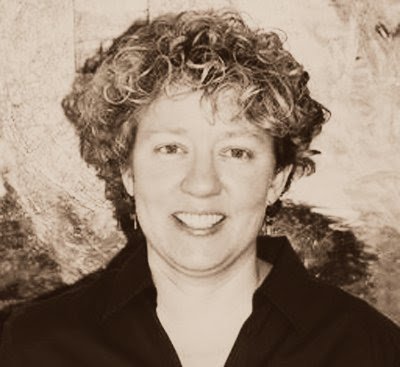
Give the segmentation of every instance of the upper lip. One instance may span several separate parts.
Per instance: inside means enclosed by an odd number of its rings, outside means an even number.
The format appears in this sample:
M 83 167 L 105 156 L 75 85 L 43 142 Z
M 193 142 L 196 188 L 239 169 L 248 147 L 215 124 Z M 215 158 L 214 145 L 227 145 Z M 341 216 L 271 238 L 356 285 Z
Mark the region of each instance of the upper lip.
M 174 216 L 181 214 L 185 214 L 200 215 L 220 215 L 224 217 L 228 216 L 227 215 L 219 211 L 209 210 L 194 211 L 188 210 L 182 210 L 173 213 Z
M 213 217 L 213 223 L 211 223 L 205 224 L 208 222 L 203 223 L 203 227 L 201 224 L 198 228 L 202 227 L 207 228 L 211 225 L 213 226 L 220 223 L 226 219 L 226 215 L 219 212 L 213 211 L 200 211 L 202 212 L 197 211 L 193 212 L 184 211 L 174 212 L 173 217 L 176 219 L 180 222 L 186 225 L 192 226 L 193 224 L 194 223 L 190 224 L 194 218 L 192 217 L 199 216 L 199 220 L 203 221 L 206 218 L 200 219 L 202 215 L 203 216 L 208 216 Z M 195 227 L 197 227 L 196 224 Z

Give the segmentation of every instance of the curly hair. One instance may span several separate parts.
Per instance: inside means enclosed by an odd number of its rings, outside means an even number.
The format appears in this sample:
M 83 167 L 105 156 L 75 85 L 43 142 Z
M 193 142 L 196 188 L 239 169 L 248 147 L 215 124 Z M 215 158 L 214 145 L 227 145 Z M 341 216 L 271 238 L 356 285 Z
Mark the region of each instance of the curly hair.
M 75 79 L 72 92 L 65 97 L 62 104 L 66 115 L 76 127 L 80 137 L 81 155 L 86 162 L 96 168 L 98 176 L 106 181 L 106 197 L 114 202 L 117 216 L 123 228 L 130 225 L 124 221 L 123 216 L 132 211 L 132 202 L 123 188 L 120 171 L 133 147 L 137 123 L 134 116 L 142 107 L 150 105 L 161 93 L 165 93 L 170 85 L 188 86 L 191 90 L 199 90 L 213 102 L 221 91 L 235 90 L 240 113 L 250 121 L 267 130 L 274 137 L 277 166 L 278 170 L 288 165 L 294 165 L 287 189 L 292 177 L 313 173 L 316 168 L 311 156 L 317 152 L 309 149 L 311 141 L 320 131 L 323 123 L 329 118 L 329 111 L 311 97 L 307 85 L 309 75 L 287 50 L 283 49 L 283 41 L 276 33 L 250 29 L 236 11 L 191 11 L 178 14 L 167 14 L 148 21 L 137 21 L 104 52 L 101 48 L 95 56 L 87 60 Z

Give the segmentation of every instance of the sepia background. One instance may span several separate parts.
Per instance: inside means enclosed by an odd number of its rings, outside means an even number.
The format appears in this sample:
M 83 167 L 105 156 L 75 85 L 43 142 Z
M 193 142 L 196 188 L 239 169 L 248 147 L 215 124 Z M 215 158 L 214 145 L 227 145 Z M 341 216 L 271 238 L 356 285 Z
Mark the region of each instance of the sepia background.
M 290 236 L 306 265 L 314 275 L 365 299 L 398 323 L 400 319 L 400 65 L 400 1 L 396 0 L 251 0 L 202 1 L 156 0 L 0 0 L 0 161 L 0 309 L 28 300 L 66 284 L 70 284 L 105 265 L 126 242 L 114 218 L 111 204 L 104 199 L 104 185 L 79 157 L 79 142 L 72 126 L 63 115 L 60 102 L 71 86 L 75 73 L 100 46 L 105 48 L 137 18 L 151 18 L 162 12 L 211 7 L 233 7 L 243 12 L 246 20 L 253 26 L 274 30 L 287 37 L 286 46 L 311 74 L 311 93 L 332 112 L 332 118 L 312 146 L 323 153 L 317 157 L 317 171 L 313 176 L 299 180 L 285 197 L 284 208 L 276 222 L 274 232 Z

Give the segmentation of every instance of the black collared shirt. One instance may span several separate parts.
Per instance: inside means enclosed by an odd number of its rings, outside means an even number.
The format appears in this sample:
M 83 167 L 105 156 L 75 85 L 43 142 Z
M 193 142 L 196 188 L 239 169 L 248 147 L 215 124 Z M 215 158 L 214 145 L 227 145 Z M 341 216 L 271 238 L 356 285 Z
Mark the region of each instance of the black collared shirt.
M 127 247 L 108 269 L 92 280 L 54 297 L 35 303 L 12 314 L 4 328 L 0 352 L 0 367 L 28 366 L 53 367 L 76 366 L 115 367 L 150 366 L 177 367 L 181 365 L 178 357 L 156 314 L 156 293 L 147 261 L 146 245 L 142 244 L 133 248 Z M 226 362 L 225 367 L 261 366 L 310 367 L 344 367 L 349 366 L 400 367 L 400 329 L 393 323 L 364 302 L 336 288 L 322 284 L 311 278 L 288 242 L 285 238 L 259 238 L 258 243 L 258 257 L 273 264 L 273 269 L 255 293 L 253 299 L 253 311 L 243 326 Z

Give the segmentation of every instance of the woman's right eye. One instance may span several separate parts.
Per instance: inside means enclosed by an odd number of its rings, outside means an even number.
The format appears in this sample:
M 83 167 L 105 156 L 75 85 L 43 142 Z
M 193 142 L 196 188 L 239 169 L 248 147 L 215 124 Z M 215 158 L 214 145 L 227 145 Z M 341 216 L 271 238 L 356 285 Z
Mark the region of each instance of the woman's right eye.
M 157 147 L 156 147 L 155 151 L 162 154 L 166 155 L 183 154 L 184 152 L 183 148 L 176 144 L 167 144 Z

